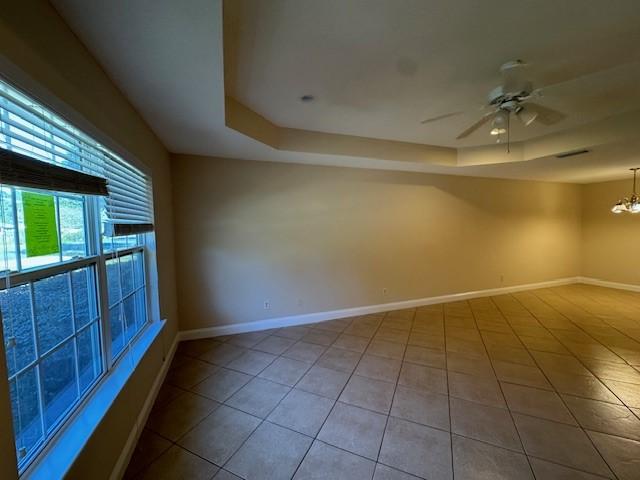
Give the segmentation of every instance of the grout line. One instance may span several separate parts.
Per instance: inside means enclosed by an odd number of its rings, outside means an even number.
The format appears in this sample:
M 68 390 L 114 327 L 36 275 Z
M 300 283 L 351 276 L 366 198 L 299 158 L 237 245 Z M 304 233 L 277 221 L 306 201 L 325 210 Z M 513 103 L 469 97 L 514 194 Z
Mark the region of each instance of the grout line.
M 554 391 L 561 400 L 563 404 L 577 423 L 578 427 L 588 439 L 591 444 L 611 473 L 617 478 L 617 476 L 598 448 L 596 446 L 592 439 L 586 432 L 572 411 L 568 406 L 565 400 L 550 381 L 544 370 L 540 368 L 536 359 L 532 356 L 537 367 L 554 389 Z M 532 311 L 513 294 L 513 298 L 529 313 L 538 321 L 538 319 Z M 549 305 L 541 299 L 535 294 L 533 294 L 538 300 L 547 305 L 553 310 L 557 312 L 572 323 L 575 323 L 565 316 L 553 306 Z M 541 322 L 538 322 L 558 341 L 564 345 L 564 343 L 553 334 L 548 327 Z M 571 352 L 572 356 L 579 362 L 585 366 L 582 361 Z
M 505 403 L 511 419 L 513 427 L 517 433 L 521 448 L 529 466 L 533 478 L 536 478 L 534 470 L 525 448 L 519 429 L 518 429 L 512 412 L 504 392 L 502 385 L 495 369 L 495 367 L 484 338 L 478 326 L 477 318 L 472 305 L 471 302 L 468 302 L 472 317 L 481 340 L 486 354 L 489 360 L 494 375 L 498 384 L 499 389 Z M 493 305 L 493 300 L 489 296 L 489 300 Z

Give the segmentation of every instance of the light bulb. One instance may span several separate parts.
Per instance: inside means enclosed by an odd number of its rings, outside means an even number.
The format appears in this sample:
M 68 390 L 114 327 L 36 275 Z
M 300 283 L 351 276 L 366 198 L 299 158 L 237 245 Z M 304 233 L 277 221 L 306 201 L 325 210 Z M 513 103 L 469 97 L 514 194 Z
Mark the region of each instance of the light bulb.
M 621 199 L 620 201 L 614 205 L 611 211 L 616 214 L 619 214 L 627 211 L 628 210 L 626 205 L 625 204 Z
M 629 211 L 634 214 L 639 213 L 640 213 L 640 202 L 636 200 L 635 202 L 630 205 Z
M 504 134 L 506 133 L 506 129 L 501 127 L 494 127 L 490 132 L 491 135 L 499 135 Z

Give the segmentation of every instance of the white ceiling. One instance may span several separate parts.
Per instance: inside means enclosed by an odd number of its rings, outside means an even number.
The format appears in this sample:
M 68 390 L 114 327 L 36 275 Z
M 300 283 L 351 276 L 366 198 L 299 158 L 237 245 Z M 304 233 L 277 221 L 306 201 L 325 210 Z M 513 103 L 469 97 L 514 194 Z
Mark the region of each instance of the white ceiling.
M 526 3 L 509 1 L 339 0 L 234 0 L 225 4 L 230 21 L 243 19 L 227 40 L 227 92 L 278 126 L 454 146 L 451 139 L 473 119 L 486 91 L 500 80 L 496 69 L 503 61 L 519 57 L 531 63 L 531 77 L 539 84 L 555 83 L 593 72 L 604 72 L 578 80 L 580 104 L 562 90 L 576 91 L 568 83 L 540 100 L 569 114 L 563 129 L 624 110 L 640 108 L 640 48 L 640 4 L 636 1 L 531 1 Z M 586 155 L 564 159 L 540 158 L 523 162 L 454 167 L 353 156 L 294 152 L 275 149 L 225 126 L 222 0 L 112 0 L 108 2 L 88 2 L 81 0 L 53 0 L 54 5 L 171 152 L 261 160 L 571 182 L 591 182 L 628 177 L 627 168 L 640 162 L 635 155 L 637 142 L 599 146 Z M 470 110 L 470 114 L 427 126 L 417 124 L 422 118 L 460 109 Z M 295 97 L 309 92 L 317 96 L 317 102 L 302 105 Z M 484 143 L 484 137 L 478 134 L 469 143 Z M 530 131 L 538 136 L 554 130 Z
M 640 109 L 640 3 L 636 0 L 605 2 L 601 0 L 526 1 L 484 0 L 427 1 L 423 0 L 235 0 L 225 3 L 226 23 L 236 28 L 226 37 L 227 89 L 234 98 L 280 126 L 385 139 L 459 147 L 493 143 L 488 126 L 460 142 L 454 137 L 478 120 L 488 92 L 503 81 L 498 69 L 505 61 L 521 59 L 531 64 L 526 73 L 536 87 L 568 82 L 546 90 L 539 103 L 567 114 L 566 119 L 551 128 L 536 124 L 526 129 L 515 121 L 511 140 L 522 140 L 581 125 L 624 111 Z M 420 120 L 455 111 L 466 113 L 424 126 Z M 313 94 L 318 99 L 310 105 L 298 101 L 302 94 Z

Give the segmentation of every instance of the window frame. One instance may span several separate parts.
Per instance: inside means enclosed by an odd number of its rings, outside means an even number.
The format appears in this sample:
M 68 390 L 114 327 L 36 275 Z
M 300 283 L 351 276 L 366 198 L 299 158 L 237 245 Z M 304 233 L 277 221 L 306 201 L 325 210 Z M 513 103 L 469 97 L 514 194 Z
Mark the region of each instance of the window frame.
M 65 197 L 77 199 L 79 195 L 71 195 L 59 192 L 8 186 L 11 191 L 16 256 L 15 271 L 5 271 L 0 274 L 0 290 L 27 285 L 30 291 L 31 319 L 33 323 L 34 359 L 6 378 L 11 382 L 30 369 L 35 369 L 38 388 L 38 407 L 41 417 L 42 439 L 22 459 L 16 450 L 18 469 L 20 476 L 33 465 L 41 455 L 46 454 L 48 445 L 53 442 L 65 425 L 76 415 L 84 403 L 88 401 L 97 388 L 124 357 L 126 353 L 152 323 L 152 302 L 149 260 L 150 255 L 148 241 L 153 234 L 141 234 L 137 245 L 105 250 L 101 228 L 100 203 L 98 197 L 83 195 L 83 207 L 86 253 L 83 257 L 59 261 L 55 263 L 22 269 L 21 233 L 18 224 L 17 190 L 49 194 L 56 196 L 56 220 L 61 259 L 63 255 L 61 237 L 62 227 L 59 212 L 59 197 Z M 76 327 L 73 315 L 73 288 L 70 284 L 70 291 L 73 332 L 45 352 L 40 349 L 35 311 L 34 282 L 63 274 L 67 275 L 71 285 L 71 273 L 81 268 L 92 268 L 94 273 L 96 310 L 97 316 L 80 328 Z M 100 346 L 99 361 L 101 371 L 83 391 L 80 387 L 80 379 L 77 373 L 78 363 L 77 353 L 74 359 L 78 396 L 66 409 L 64 413 L 47 429 L 45 417 L 44 387 L 41 363 L 71 342 L 76 353 L 78 335 L 97 325 Z M 144 322 L 131 338 L 126 338 L 123 347 L 116 355 L 112 355 L 111 324 L 109 310 L 107 268 L 107 261 L 140 253 L 143 264 L 143 275 L 142 284 L 127 295 L 121 295 L 120 303 L 140 289 L 144 290 Z M 118 261 L 118 275 L 121 282 L 121 269 Z

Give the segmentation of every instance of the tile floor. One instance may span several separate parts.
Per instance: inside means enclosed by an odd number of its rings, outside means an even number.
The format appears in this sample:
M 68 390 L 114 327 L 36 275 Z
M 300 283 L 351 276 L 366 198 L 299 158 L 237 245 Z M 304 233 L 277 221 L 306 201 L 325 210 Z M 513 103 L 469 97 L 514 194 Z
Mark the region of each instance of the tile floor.
M 127 478 L 156 479 L 416 479 L 441 480 L 452 479 L 640 479 L 640 294 L 583 285 L 575 285 L 336 320 L 310 325 L 182 343 L 127 471 Z

